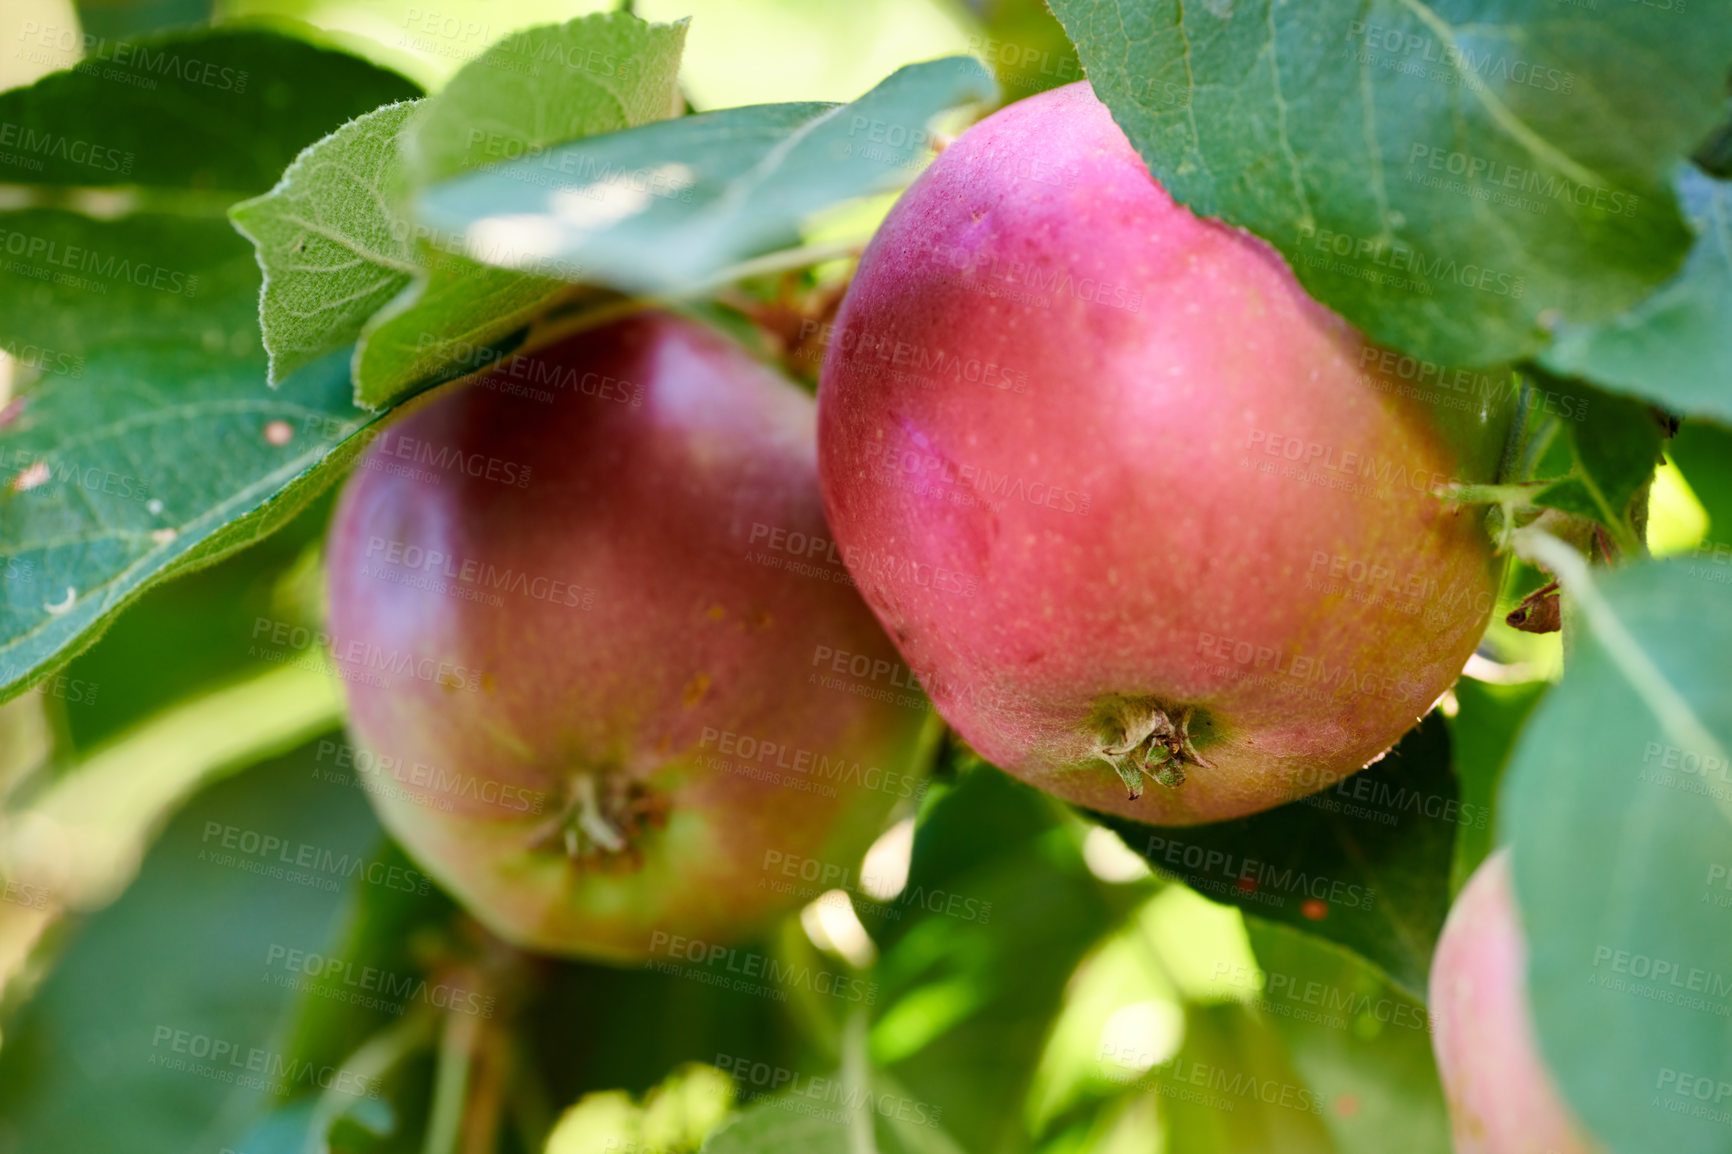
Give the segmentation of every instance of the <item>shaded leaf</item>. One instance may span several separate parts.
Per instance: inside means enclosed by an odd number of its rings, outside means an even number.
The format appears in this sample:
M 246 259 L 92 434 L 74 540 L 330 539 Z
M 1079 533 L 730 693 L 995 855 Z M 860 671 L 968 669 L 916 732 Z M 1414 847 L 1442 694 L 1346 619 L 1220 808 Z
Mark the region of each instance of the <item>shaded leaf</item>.
M 1500 816 L 1503 838 L 1512 845 L 1515 889 L 1529 950 L 1528 987 L 1543 1055 L 1575 1112 L 1614 1154 L 1663 1150 L 1699 1154 L 1725 1149 L 1725 1125 L 1714 1113 L 1697 1110 L 1700 1088 L 1732 1083 L 1732 855 L 1732 768 L 1726 753 L 1732 744 L 1732 600 L 1675 560 L 1643 563 L 1581 583 L 1587 569 L 1564 577 L 1583 623 L 1562 681 L 1545 696 L 1522 733 L 1510 766 Z
M 1589 378 L 1606 387 L 1633 393 L 1682 414 L 1697 413 L 1732 423 L 1732 183 L 1713 179 L 1691 166 L 1682 166 L 1678 183 L 1680 198 L 1696 236 L 1683 270 L 1625 313 L 1597 325 L 1563 325 L 1541 359 L 1556 372 Z
M 1308 291 L 1378 340 L 1442 364 L 1486 364 L 1530 354 L 1544 343 L 1541 315 L 1589 324 L 1610 319 L 1676 272 L 1690 239 L 1669 186 L 1673 170 L 1722 116 L 1726 61 L 1732 57 L 1732 24 L 1704 5 L 1670 9 L 1619 3 L 1579 12 L 1541 0 L 1506 3 L 1325 0 L 1321 3 L 1054 0 L 1053 7 L 1077 46 L 1094 87 L 1163 185 L 1196 212 L 1248 228 L 1281 250 Z

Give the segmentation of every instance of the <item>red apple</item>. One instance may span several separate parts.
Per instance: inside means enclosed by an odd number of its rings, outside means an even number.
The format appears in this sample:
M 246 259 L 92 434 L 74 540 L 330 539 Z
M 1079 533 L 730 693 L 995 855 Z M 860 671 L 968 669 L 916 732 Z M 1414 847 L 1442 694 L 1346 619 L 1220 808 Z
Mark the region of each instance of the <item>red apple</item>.
M 1456 1154 L 1594 1154 L 1598 1149 L 1571 1115 L 1540 1058 L 1526 992 L 1526 950 L 1512 891 L 1508 850 L 1499 850 L 1481 864 L 1457 897 L 1447 919 L 1433 959 L 1429 995 L 1434 1047 L 1452 1118 Z
M 947 721 L 989 761 L 1069 801 L 1155 823 L 1186 824 L 1243 816 L 1320 789 L 1376 759 L 1422 716 L 1458 675 L 1487 624 L 1500 572 L 1478 513 L 1432 496 L 1459 474 L 1460 458 L 1402 375 L 1435 382 L 1442 371 L 1386 354 L 1306 294 L 1279 256 L 1255 236 L 1194 215 L 1165 194 L 1085 82 L 1016 103 L 963 133 L 901 198 L 868 248 L 829 339 L 820 388 L 820 469 L 832 528 L 860 588 Z M 1508 422 L 1496 395 L 1475 413 L 1497 457 Z
M 897 656 L 848 580 L 812 543 L 829 545 L 816 478 L 813 401 L 714 333 L 667 315 L 646 315 L 583 334 L 441 397 L 389 429 L 361 461 L 339 503 L 327 550 L 330 631 L 371 796 L 385 825 L 425 869 L 501 937 L 536 950 L 603 959 L 642 959 L 678 940 L 734 941 L 806 897 L 772 865 L 790 860 L 855 865 L 895 803 L 919 792 L 918 748 L 928 711 L 918 696 L 831 674 L 836 654 L 888 670 Z

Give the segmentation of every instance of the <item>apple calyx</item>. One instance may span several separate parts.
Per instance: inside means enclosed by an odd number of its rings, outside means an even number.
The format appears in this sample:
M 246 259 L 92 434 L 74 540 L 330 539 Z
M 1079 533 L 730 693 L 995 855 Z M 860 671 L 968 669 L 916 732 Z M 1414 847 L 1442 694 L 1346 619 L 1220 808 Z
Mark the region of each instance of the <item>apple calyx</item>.
M 585 771 L 571 775 L 568 801 L 551 822 L 542 844 L 545 848 L 560 848 L 573 862 L 599 862 L 622 857 L 634 864 L 641 859 L 635 843 L 647 828 L 666 825 L 665 805 L 641 783 L 625 783 L 616 775 L 601 775 Z
M 1150 698 L 1113 697 L 1097 705 L 1095 729 L 1100 743 L 1095 755 L 1112 767 L 1127 787 L 1129 799 L 1136 800 L 1142 795 L 1145 776 L 1170 789 L 1179 788 L 1187 778 L 1187 765 L 1214 768 L 1195 748 L 1189 730 L 1196 711 L 1194 706 L 1165 707 Z

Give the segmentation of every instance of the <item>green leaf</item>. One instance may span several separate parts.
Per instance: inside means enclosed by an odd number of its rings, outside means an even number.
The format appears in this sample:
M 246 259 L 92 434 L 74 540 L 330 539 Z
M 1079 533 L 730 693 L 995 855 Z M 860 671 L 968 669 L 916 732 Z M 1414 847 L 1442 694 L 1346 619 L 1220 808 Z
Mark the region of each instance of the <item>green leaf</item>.
M 1512 844 L 1515 888 L 1529 950 L 1528 987 L 1543 1053 L 1573 1109 L 1613 1154 L 1655 1151 L 1700 1154 L 1726 1149 L 1724 1122 L 1699 1110 L 1697 1095 L 1732 1081 L 1732 887 L 1732 767 L 1725 752 L 1732 744 L 1732 599 L 1693 573 L 1689 561 L 1672 559 L 1594 575 L 1577 560 L 1560 573 L 1583 623 L 1563 678 L 1539 704 L 1516 746 L 1500 815 L 1503 838 Z
M 211 18 L 215 0 L 140 0 L 119 4 L 102 0 L 79 0 L 77 6 L 80 24 L 86 34 L 109 38 L 133 37 L 167 27 L 201 23 Z
M 1683 269 L 1655 292 L 1625 312 L 1599 325 L 1563 325 L 1541 360 L 1555 372 L 1589 378 L 1606 387 L 1633 393 L 1681 414 L 1697 413 L 1732 423 L 1732 182 L 1712 179 L 1694 167 L 1682 167 L 1677 190 L 1697 237 Z
M 1241 1151 L 1279 1151 L 1283 1154 L 1332 1154 L 1333 1146 L 1322 1118 L 1323 1104 L 1302 1082 L 1277 1031 L 1255 1012 L 1235 1003 L 1220 1005 L 1191 1005 L 1186 1008 L 1185 1040 L 1180 1052 L 1145 1075 L 1167 1116 L 1167 1148 L 1179 1154 L 1224 1154 Z
M 1354 955 L 1316 937 L 1249 917 L 1246 925 L 1260 971 L 1252 977 L 1258 1007 L 1269 1027 L 1284 1040 L 1294 1072 L 1320 1105 L 1322 1119 L 1338 1154 L 1451 1154 L 1449 1119 L 1431 1048 L 1428 1016 L 1423 1002 L 1399 990 Z
M 210 693 L 166 711 L 78 761 L 21 810 L 0 815 L 0 864 L 9 875 L 29 879 L 57 878 L 43 884 L 58 905 L 91 909 L 108 903 L 131 882 L 146 848 L 162 824 L 194 793 L 221 777 L 296 747 L 337 723 L 341 712 L 333 679 L 322 670 L 288 666 Z M 57 830 L 50 846 L 28 836 L 32 827 Z
M 1432 953 L 1448 907 L 1450 862 L 1457 828 L 1479 819 L 1458 800 L 1447 725 L 1433 712 L 1381 760 L 1321 792 L 1268 812 L 1232 821 L 1181 828 L 1153 827 L 1114 816 L 1091 813 L 1161 872 L 1184 881 L 1209 899 L 1334 940 L 1381 968 L 1400 988 L 1423 998 Z
M 393 195 L 509 157 L 540 156 L 552 145 L 639 126 L 674 114 L 679 108 L 678 68 L 687 25 L 650 24 L 620 12 L 517 32 L 464 67 L 440 93 L 419 104 L 398 135 L 400 166 L 388 174 Z M 384 213 L 391 218 L 390 235 L 416 238 L 410 279 L 392 279 L 398 291 L 389 301 L 367 297 L 376 310 L 363 326 L 354 368 L 357 404 L 379 409 L 410 393 L 481 370 L 518 347 L 529 324 L 572 292 L 564 282 L 491 267 L 428 246 L 418 230 L 384 204 L 384 192 L 373 205 L 333 206 L 332 212 Z M 379 265 L 379 274 L 404 271 Z
M 502 160 L 536 154 L 551 145 L 666 119 L 680 111 L 678 72 L 687 29 L 686 22 L 651 24 L 625 13 L 606 13 L 516 33 L 500 41 L 462 69 L 437 96 L 426 102 L 404 134 L 403 153 L 410 185 L 419 188 Z
M 356 404 L 380 409 L 427 388 L 490 368 L 524 346 L 534 321 L 556 309 L 573 290 L 565 283 L 480 265 L 456 255 L 428 249 L 419 255 L 427 267 L 412 284 L 366 322 L 354 362 Z
M 228 552 L 278 526 L 333 475 L 310 475 L 366 418 L 348 403 L 340 366 L 313 364 L 273 396 L 264 390 L 265 364 L 256 337 L 257 270 L 223 215 L 230 201 L 268 186 L 297 151 L 356 113 L 414 92 L 405 81 L 348 57 L 260 31 L 217 31 L 157 39 L 129 47 L 124 59 L 52 76 L 25 90 L 0 94 L 0 120 L 38 134 L 12 151 L 0 179 L 35 182 L 34 199 L 63 208 L 26 207 L 0 214 L 6 245 L 22 248 L 0 282 L 0 343 L 39 374 L 0 418 L 0 558 L 31 570 L 32 580 L 0 589 L 0 697 L 16 694 L 28 676 L 51 670 L 93 639 L 114 613 L 151 584 Z M 60 187 L 110 183 L 136 186 L 112 199 Z M 131 158 L 124 172 L 92 171 L 104 149 Z
M 702 1154 L 855 1154 L 847 1124 L 830 1111 L 807 1112 L 797 1109 L 798 1104 L 772 1098 L 755 1103 L 708 1139 L 702 1147 Z
M 218 216 L 233 200 L 269 189 L 301 149 L 349 119 L 379 105 L 418 94 L 410 82 L 354 58 L 261 30 L 220 28 L 128 41 L 103 41 L 77 70 L 52 74 L 30 87 L 0 94 L 0 121 L 17 137 L 0 150 L 0 183 L 77 187 L 127 185 L 152 190 L 182 190 L 182 203 Z
M 982 34 L 970 38 L 970 47 L 990 65 L 1008 100 L 1020 99 L 1054 87 L 1083 79 L 1082 65 L 1063 28 L 1043 0 L 981 0 L 973 5 L 979 16 Z
M 370 419 L 351 405 L 347 353 L 334 354 L 290 377 L 275 393 L 264 389 L 262 357 L 214 358 L 195 350 L 148 354 L 93 361 L 80 378 L 47 380 L 22 398 L 17 417 L 0 434 L 6 479 L 0 497 L 0 557 L 31 567 L 32 582 L 0 588 L 0 695 L 13 696 L 33 675 L 56 667 L 94 639 L 109 620 L 148 587 L 177 573 L 209 563 L 274 531 L 322 489 L 360 450 L 357 434 Z
M 1732 546 L 1732 431 L 1721 426 L 1686 420 L 1675 438 L 1668 444 L 1668 452 L 1709 516 L 1708 541 L 1723 546 Z M 1732 566 L 1732 557 L 1722 551 L 1718 556 L 1722 567 Z M 1732 583 L 1732 572 L 1724 579 Z
M 1651 477 L 1661 458 L 1662 431 L 1657 417 L 1646 402 L 1594 390 L 1574 382 L 1557 382 L 1537 373 L 1538 383 L 1549 391 L 1576 393 L 1578 419 L 1560 422 L 1568 432 L 1574 455 L 1572 474 L 1540 490 L 1531 498 L 1534 504 L 1567 512 L 1606 526 L 1623 547 L 1634 551 L 1640 540 L 1633 523 L 1632 501 Z
M 258 311 L 272 384 L 337 348 L 355 344 L 367 319 L 408 286 L 419 267 L 410 235 L 389 209 L 390 180 L 396 173 L 398 132 L 416 105 L 406 102 L 388 105 L 356 119 L 304 151 L 267 195 L 237 204 L 229 211 L 236 228 L 255 245 L 265 281 Z
M 1463 676 L 1454 687 L 1459 712 L 1449 722 L 1463 812 L 1472 816 L 1458 826 L 1451 872 L 1451 894 L 1457 893 L 1495 844 L 1495 805 L 1505 770 L 1519 730 L 1549 685 L 1545 680 L 1502 685 Z
M 381 832 L 359 792 L 334 788 L 309 773 L 309 757 L 300 752 L 212 787 L 172 822 L 147 857 L 138 880 L 120 900 L 79 927 L 62 959 L 8 1028 L 0 1059 L 0 1116 L 16 1151 L 93 1150 L 124 1154 L 233 1147 L 271 1094 L 316 1091 L 335 1072 L 289 1061 L 280 1024 L 297 995 L 291 982 L 272 982 L 271 948 L 305 943 L 315 951 L 332 940 L 345 909 L 347 889 L 387 875 L 372 868 Z M 426 881 L 416 873 L 397 880 L 418 888 Z
M 417 198 L 417 218 L 440 234 L 461 238 L 466 253 L 483 262 L 645 293 L 686 291 L 701 286 L 740 261 L 798 243 L 800 226 L 822 208 L 907 183 L 927 147 L 931 119 L 951 108 L 994 99 L 996 86 L 982 65 L 971 58 L 957 57 L 903 67 L 853 104 L 787 104 L 751 106 L 692 116 L 569 144 L 436 185 Z
M 1674 167 L 1720 119 L 1732 24 L 1711 8 L 1607 4 L 1588 14 L 1540 0 L 1495 4 L 1474 0 L 1323 0 L 1317 3 L 1052 0 L 1097 90 L 1163 186 L 1198 213 L 1249 228 L 1281 251 L 1309 291 L 1377 340 L 1443 364 L 1488 364 L 1536 352 L 1546 340 L 1542 321 L 1607 321 L 1676 272 L 1690 239 L 1669 186 Z

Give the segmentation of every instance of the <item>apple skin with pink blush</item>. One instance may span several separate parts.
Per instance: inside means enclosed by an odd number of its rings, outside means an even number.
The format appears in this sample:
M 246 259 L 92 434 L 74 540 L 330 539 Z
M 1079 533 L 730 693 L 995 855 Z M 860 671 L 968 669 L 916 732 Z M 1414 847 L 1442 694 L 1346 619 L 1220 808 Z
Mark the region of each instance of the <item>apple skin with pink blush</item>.
M 577 336 L 439 397 L 395 424 L 369 448 L 344 490 L 326 545 L 329 627 L 370 796 L 384 824 L 422 868 L 500 937 L 531 950 L 617 962 L 675 956 L 739 940 L 816 896 L 823 877 L 855 868 L 895 805 L 919 797 L 931 709 L 919 694 L 832 675 L 835 653 L 890 670 L 898 658 L 839 563 L 812 554 L 809 541 L 829 542 L 817 486 L 814 401 L 716 333 L 665 314 L 646 314 Z
M 1602 1154 L 1571 1114 L 1540 1057 L 1526 990 L 1526 948 L 1512 889 L 1508 849 L 1496 851 L 1481 864 L 1458 895 L 1446 921 L 1432 963 L 1429 996 L 1434 1051 L 1451 1114 L 1456 1154 Z
M 866 250 L 828 341 L 819 396 L 820 470 L 831 527 L 862 592 L 946 720 L 989 762 L 1065 800 L 1148 822 L 1184 826 L 1254 813 L 1323 789 L 1385 753 L 1458 677 L 1490 618 L 1501 573 L 1479 510 L 1433 496 L 1451 482 L 1488 480 L 1486 462 L 1501 460 L 1510 418 L 1493 404 L 1451 426 L 1415 395 L 1411 363 L 1375 345 L 1307 295 L 1279 255 L 1261 240 L 1174 203 L 1085 82 L 1017 102 L 964 132 L 902 196 Z M 1459 445 L 1480 446 L 1467 469 Z

